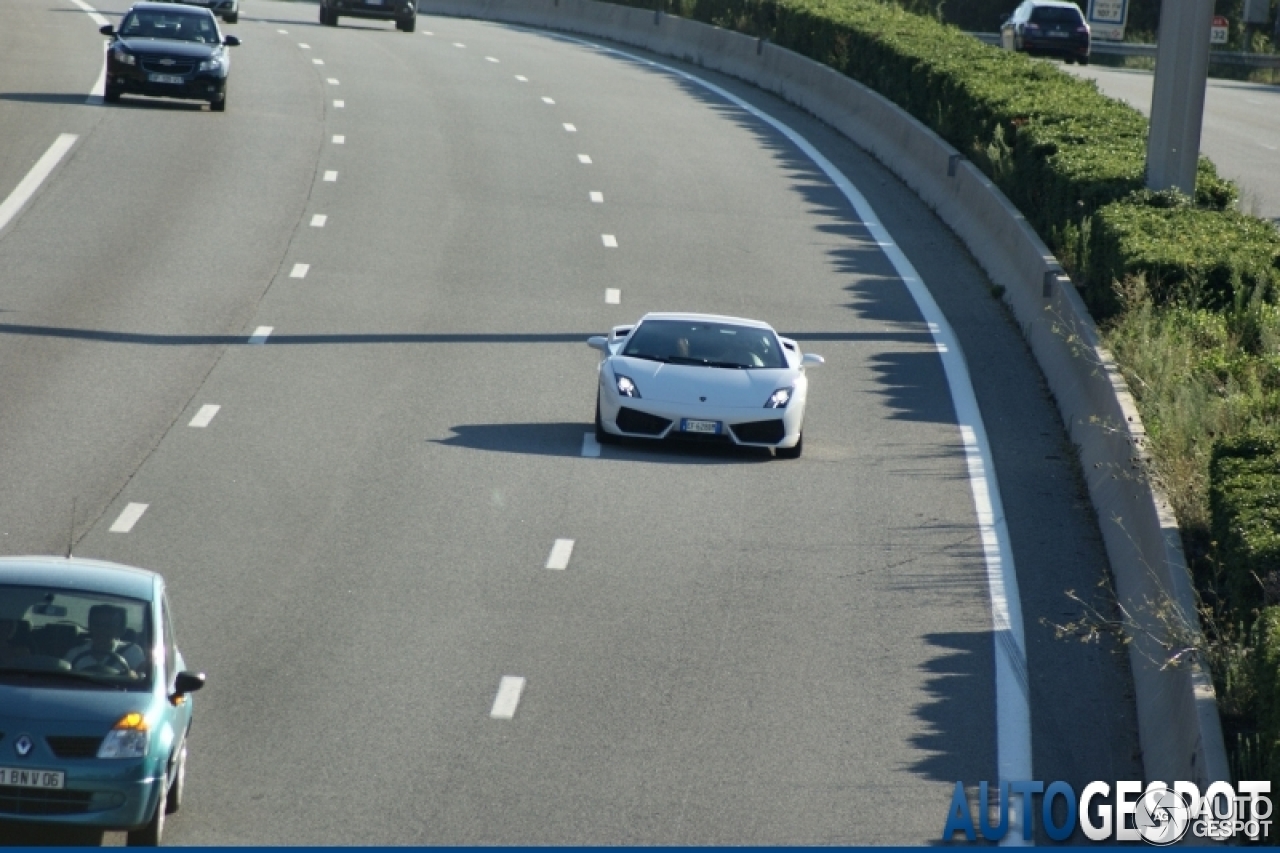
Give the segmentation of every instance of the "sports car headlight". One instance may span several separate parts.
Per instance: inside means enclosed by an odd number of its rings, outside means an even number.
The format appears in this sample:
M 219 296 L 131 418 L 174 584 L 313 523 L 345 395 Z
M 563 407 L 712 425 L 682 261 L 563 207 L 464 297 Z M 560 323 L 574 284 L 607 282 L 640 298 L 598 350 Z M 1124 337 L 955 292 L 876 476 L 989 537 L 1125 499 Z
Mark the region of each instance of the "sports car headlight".
M 618 374 L 616 377 L 616 385 L 618 393 L 622 396 L 637 399 L 641 397 L 640 393 L 634 382 L 627 376 Z
M 221 59 L 217 58 L 212 58 L 203 61 L 199 64 L 198 69 L 200 71 L 216 71 L 221 69 L 223 64 Z
M 791 400 L 793 393 L 793 387 L 786 387 L 775 390 L 768 399 L 765 404 L 765 408 L 771 408 L 778 409 L 785 408 Z
M 112 57 L 116 62 L 127 65 L 136 65 L 136 57 L 119 47 L 115 47 L 112 51 Z
M 146 757 L 149 738 L 148 726 L 142 714 L 133 711 L 120 719 L 101 744 L 97 754 L 98 759 L 121 759 Z

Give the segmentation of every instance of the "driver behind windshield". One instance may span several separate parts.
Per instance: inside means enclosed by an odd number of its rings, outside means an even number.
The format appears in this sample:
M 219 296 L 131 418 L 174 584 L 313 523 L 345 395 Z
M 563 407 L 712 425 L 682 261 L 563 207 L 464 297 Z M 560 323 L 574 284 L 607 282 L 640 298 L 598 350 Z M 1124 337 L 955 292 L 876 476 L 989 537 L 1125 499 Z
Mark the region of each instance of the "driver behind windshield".
M 144 651 L 136 644 L 122 639 L 126 626 L 126 613 L 123 607 L 107 604 L 98 604 L 90 608 L 88 621 L 89 639 L 72 648 L 64 657 L 75 671 L 102 668 L 124 675 L 133 675 L 141 670 L 146 658 Z

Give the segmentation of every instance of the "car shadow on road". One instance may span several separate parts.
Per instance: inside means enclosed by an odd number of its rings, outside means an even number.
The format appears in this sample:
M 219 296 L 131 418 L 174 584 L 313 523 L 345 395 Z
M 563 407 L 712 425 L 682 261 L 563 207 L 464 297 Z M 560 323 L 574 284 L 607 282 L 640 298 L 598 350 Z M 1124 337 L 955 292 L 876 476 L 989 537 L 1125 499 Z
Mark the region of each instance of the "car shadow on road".
M 35 103 L 59 105 L 85 105 L 90 96 L 86 93 L 47 93 L 19 92 L 0 92 L 0 101 L 8 101 L 24 103 Z
M 589 422 L 555 423 L 476 424 L 452 426 L 453 436 L 443 439 L 430 439 L 432 443 L 453 447 L 522 454 L 571 457 L 583 457 L 584 437 L 590 436 L 594 443 L 594 430 Z M 638 439 L 600 447 L 600 457 L 612 460 L 666 464 L 692 465 L 757 463 L 772 460 L 772 454 L 766 449 L 668 441 L 652 442 Z

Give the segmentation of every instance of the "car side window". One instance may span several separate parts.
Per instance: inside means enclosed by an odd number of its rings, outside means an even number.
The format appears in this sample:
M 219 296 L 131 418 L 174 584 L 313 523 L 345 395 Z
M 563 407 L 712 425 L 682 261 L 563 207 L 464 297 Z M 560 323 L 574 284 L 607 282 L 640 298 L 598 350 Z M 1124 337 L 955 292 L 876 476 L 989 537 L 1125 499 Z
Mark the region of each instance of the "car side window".
M 171 681 L 176 672 L 176 645 L 172 626 L 169 603 L 166 594 L 162 600 L 162 632 L 164 652 L 166 677 Z

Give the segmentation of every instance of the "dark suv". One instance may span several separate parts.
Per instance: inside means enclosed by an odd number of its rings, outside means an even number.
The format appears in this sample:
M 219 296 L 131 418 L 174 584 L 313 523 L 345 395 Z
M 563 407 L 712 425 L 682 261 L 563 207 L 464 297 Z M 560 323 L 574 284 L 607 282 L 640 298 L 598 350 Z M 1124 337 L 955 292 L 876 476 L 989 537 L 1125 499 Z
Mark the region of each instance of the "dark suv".
M 320 0 L 319 20 L 321 24 L 328 26 L 336 26 L 340 16 L 385 20 L 394 20 L 399 31 L 414 32 L 416 24 L 416 0 Z
M 1078 62 L 1083 65 L 1088 64 L 1090 51 L 1090 32 L 1081 10 L 1075 3 L 1058 0 L 1024 0 L 1001 26 L 1001 44 L 1005 49 L 1025 52 L 1030 55 L 1044 55 L 1061 56 L 1067 63 Z

